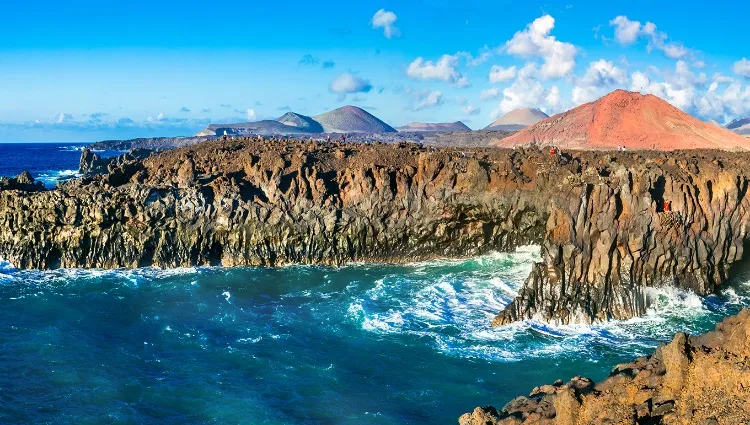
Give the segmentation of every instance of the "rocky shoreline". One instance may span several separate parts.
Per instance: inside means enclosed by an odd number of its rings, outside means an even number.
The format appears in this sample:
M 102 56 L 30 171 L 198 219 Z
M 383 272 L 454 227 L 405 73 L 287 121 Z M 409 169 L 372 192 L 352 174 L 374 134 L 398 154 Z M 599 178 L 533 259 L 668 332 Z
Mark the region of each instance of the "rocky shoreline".
M 750 222 L 747 193 L 750 155 L 710 151 L 656 152 L 568 152 L 555 156 L 539 149 L 435 148 L 412 144 L 348 144 L 254 138 L 210 141 L 157 154 L 141 150 L 109 162 L 84 151 L 81 168 L 91 175 L 61 184 L 57 190 L 39 191 L 0 186 L 0 257 L 20 268 L 52 269 L 62 267 L 110 268 L 150 266 L 164 267 L 311 264 L 341 265 L 351 261 L 404 262 L 440 257 L 474 256 L 493 251 L 509 251 L 524 244 L 540 244 L 543 262 L 535 265 L 517 298 L 494 321 L 495 326 L 530 317 L 557 323 L 588 323 L 643 315 L 648 303 L 648 286 L 672 286 L 707 295 L 729 278 L 732 265 L 742 258 Z
M 462 415 L 457 422 L 461 425 L 556 425 L 617 424 L 679 424 L 732 425 L 748 423 L 750 419 L 750 310 L 746 309 L 718 324 L 714 331 L 693 338 L 679 332 L 669 344 L 659 346 L 652 355 L 639 358 L 630 363 L 617 365 L 606 380 L 596 384 L 588 378 L 576 377 L 564 384 L 561 379 L 550 385 L 535 387 L 529 395 L 515 398 L 499 410 L 491 406 L 477 407 L 473 412 Z

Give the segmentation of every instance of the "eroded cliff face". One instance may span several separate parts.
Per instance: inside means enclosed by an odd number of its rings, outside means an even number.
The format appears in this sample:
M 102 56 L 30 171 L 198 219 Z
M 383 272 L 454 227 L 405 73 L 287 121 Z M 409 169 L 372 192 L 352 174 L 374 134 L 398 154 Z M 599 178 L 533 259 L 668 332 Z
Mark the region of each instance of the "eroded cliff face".
M 630 317 L 643 313 L 648 303 L 647 286 L 670 285 L 707 294 L 728 277 L 731 264 L 741 258 L 748 225 L 747 174 L 748 155 L 716 152 L 648 153 L 573 152 L 556 155 L 537 150 L 426 148 L 417 145 L 341 144 L 253 139 L 211 141 L 145 158 L 125 158 L 109 163 L 105 174 L 66 183 L 57 190 L 39 193 L 14 190 L 0 191 L 0 257 L 21 268 L 225 265 L 341 264 L 353 261 L 401 262 L 448 256 L 472 256 L 495 250 L 508 251 L 522 244 L 540 244 L 543 261 L 535 266 L 517 298 L 494 320 L 496 325 L 533 317 L 558 323 L 587 322 Z M 665 202 L 671 203 L 671 211 L 662 211 Z
M 493 250 L 508 250 L 543 238 L 542 198 L 524 196 L 517 190 L 526 184 L 514 177 L 507 165 L 507 155 L 493 149 L 473 151 L 469 156 L 457 150 L 430 151 L 413 145 L 347 145 L 273 141 L 250 140 L 210 142 L 194 147 L 167 152 L 151 158 L 109 164 L 109 173 L 64 184 L 57 190 L 41 193 L 0 191 L 0 256 L 20 268 L 99 267 L 225 265 L 341 264 L 354 261 L 403 262 L 435 257 L 477 255 Z
M 736 316 L 728 318 L 717 326 L 715 331 L 693 338 L 679 332 L 669 344 L 660 346 L 652 355 L 639 358 L 632 362 L 616 366 L 606 380 L 597 384 L 586 378 L 576 377 L 565 384 L 560 380 L 551 385 L 544 385 L 533 389 L 528 397 L 522 396 L 511 401 L 501 410 L 491 407 L 478 407 L 471 413 L 464 414 L 458 421 L 460 425 L 577 425 L 621 424 L 728 425 L 744 424 L 750 421 L 750 326 L 750 310 L 744 310 Z
M 719 158 L 712 155 L 679 153 L 673 155 L 633 154 L 620 164 L 623 155 L 594 157 L 579 175 L 566 175 L 558 185 L 560 192 L 550 203 L 542 247 L 544 262 L 536 265 L 518 296 L 493 322 L 498 325 L 532 317 L 565 324 L 627 318 L 644 313 L 648 301 L 645 286 L 674 286 L 705 295 L 713 292 L 717 286 L 729 278 L 730 265 L 741 258 L 749 224 L 746 168 L 741 164 L 747 157 Z

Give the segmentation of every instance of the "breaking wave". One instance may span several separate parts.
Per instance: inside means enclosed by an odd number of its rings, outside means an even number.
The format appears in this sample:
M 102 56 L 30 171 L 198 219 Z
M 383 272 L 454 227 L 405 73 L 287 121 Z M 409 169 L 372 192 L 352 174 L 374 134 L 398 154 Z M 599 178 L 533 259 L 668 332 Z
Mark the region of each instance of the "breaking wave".
M 429 340 L 434 347 L 450 355 L 504 362 L 533 358 L 577 357 L 597 361 L 612 350 L 621 350 L 639 355 L 647 354 L 660 342 L 669 340 L 675 332 L 702 333 L 722 317 L 733 313 L 743 306 L 750 305 L 750 284 L 737 283 L 722 290 L 716 295 L 703 298 L 693 293 L 672 288 L 646 290 L 651 304 L 645 316 L 622 321 L 615 321 L 603 324 L 558 326 L 531 320 L 493 329 L 488 326 L 496 314 L 509 304 L 528 275 L 533 262 L 540 261 L 537 247 L 525 247 L 511 254 L 495 254 L 468 260 L 444 260 L 410 264 L 411 273 L 389 275 L 377 281 L 375 286 L 350 303 L 347 310 L 350 319 L 357 321 L 365 331 L 384 336 L 402 335 Z

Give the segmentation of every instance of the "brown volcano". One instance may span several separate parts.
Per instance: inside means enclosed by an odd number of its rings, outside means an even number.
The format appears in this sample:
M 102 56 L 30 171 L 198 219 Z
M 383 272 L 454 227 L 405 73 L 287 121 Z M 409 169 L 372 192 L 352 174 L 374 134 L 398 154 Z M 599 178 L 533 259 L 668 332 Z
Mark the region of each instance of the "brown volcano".
M 495 146 L 510 147 L 525 145 L 553 145 L 567 149 L 616 149 L 619 144 L 629 149 L 653 149 L 660 150 L 699 149 L 750 150 L 750 140 L 727 130 L 699 120 L 685 113 L 656 96 L 636 93 L 623 90 L 616 90 L 593 102 L 582 105 L 564 113 L 556 115 L 530 126 L 507 138 L 494 142 Z

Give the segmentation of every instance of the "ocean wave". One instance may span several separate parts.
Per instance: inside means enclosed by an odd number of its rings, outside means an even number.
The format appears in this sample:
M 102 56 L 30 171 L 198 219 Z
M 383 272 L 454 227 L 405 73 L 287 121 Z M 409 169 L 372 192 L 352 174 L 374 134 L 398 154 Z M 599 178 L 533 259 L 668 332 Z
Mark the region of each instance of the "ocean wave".
M 727 287 L 714 296 L 703 298 L 691 292 L 672 288 L 645 288 L 649 306 L 646 315 L 632 319 L 589 325 L 553 325 L 539 321 L 530 320 L 492 329 L 489 325 L 494 316 L 510 303 L 526 278 L 533 263 L 539 260 L 538 248 L 530 247 L 515 253 L 499 253 L 468 260 L 435 260 L 408 265 L 421 273 L 389 275 L 375 281 L 372 287 L 348 305 L 347 316 L 360 325 L 364 331 L 390 337 L 414 337 L 431 341 L 435 348 L 451 356 L 479 358 L 494 361 L 515 361 L 531 358 L 573 357 L 597 361 L 603 352 L 619 349 L 633 352 L 640 355 L 650 352 L 657 343 L 671 339 L 675 332 L 699 333 L 704 331 L 716 321 L 743 305 L 750 305 L 750 283 L 741 283 L 734 287 Z
M 35 177 L 38 180 L 42 181 L 46 187 L 55 187 L 58 182 L 80 177 L 83 175 L 76 170 L 50 170 L 38 173 Z
M 60 146 L 59 149 L 61 151 L 75 152 L 79 152 L 86 148 L 87 144 L 82 144 L 80 145 L 70 145 Z

